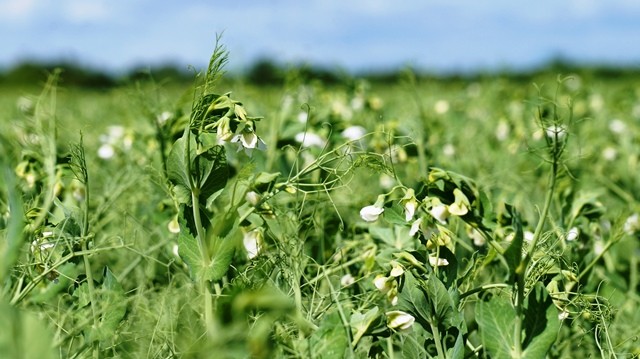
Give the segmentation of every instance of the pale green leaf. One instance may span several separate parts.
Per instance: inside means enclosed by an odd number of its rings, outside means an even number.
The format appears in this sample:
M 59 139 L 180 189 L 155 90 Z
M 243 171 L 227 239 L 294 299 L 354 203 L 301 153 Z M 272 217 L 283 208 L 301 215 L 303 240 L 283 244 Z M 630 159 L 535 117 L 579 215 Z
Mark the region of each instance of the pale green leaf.
M 507 297 L 499 296 L 493 296 L 490 300 L 479 302 L 476 308 L 476 318 L 479 328 L 483 345 L 494 359 L 511 358 L 511 348 L 514 342 L 514 332 L 516 315 L 510 301 Z
M 3 358 L 36 358 L 41 359 L 58 358 L 54 353 L 52 343 L 52 334 L 42 318 L 38 318 L 33 314 L 26 312 L 0 301 L 0 321 L 2 329 L 0 331 L 0 356 Z

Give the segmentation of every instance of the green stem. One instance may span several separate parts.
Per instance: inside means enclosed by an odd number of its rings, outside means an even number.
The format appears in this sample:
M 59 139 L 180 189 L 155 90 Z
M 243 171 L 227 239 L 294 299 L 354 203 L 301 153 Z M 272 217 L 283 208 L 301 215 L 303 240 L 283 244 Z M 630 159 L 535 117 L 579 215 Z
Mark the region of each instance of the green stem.
M 96 296 L 92 272 L 89 257 L 87 246 L 87 241 L 85 240 L 82 244 L 82 249 L 85 253 L 83 256 L 85 271 L 89 293 L 90 300 L 93 319 L 93 330 L 97 331 L 99 326 L 99 320 L 98 311 L 96 307 Z M 97 359 L 99 352 L 97 346 L 93 344 L 93 356 Z M 94 341 L 95 343 L 95 338 L 92 338 Z
M 438 353 L 438 357 L 442 359 L 445 359 L 446 357 L 445 353 L 443 349 L 440 335 L 438 327 L 432 323 L 430 323 L 437 352 Z
M 514 357 L 519 358 L 522 356 L 522 328 L 524 319 L 523 314 L 525 278 L 528 265 L 530 263 L 538 242 L 541 237 L 550 208 L 555 190 L 557 175 L 559 157 L 556 157 L 552 160 L 552 168 L 549 179 L 544 206 L 537 224 L 534 234 L 533 239 L 525 257 L 516 270 L 516 294 L 514 307 L 516 314 L 514 329 Z M 560 156 L 557 153 L 555 156 Z
M 497 288 L 505 288 L 509 287 L 509 285 L 505 283 L 497 283 L 493 284 L 489 284 L 474 288 L 468 291 L 461 294 L 460 295 L 460 299 L 462 299 L 477 293 L 485 291 L 490 289 Z
M 203 263 L 204 268 L 209 268 L 210 264 L 210 257 L 209 257 L 205 234 L 200 213 L 199 194 L 199 190 L 197 187 L 193 187 L 191 191 L 193 215 L 198 239 L 198 243 Z M 213 306 L 212 299 L 213 299 L 209 282 L 205 278 L 201 278 L 199 283 L 202 296 L 203 294 L 204 302 L 205 327 L 208 333 L 213 325 Z

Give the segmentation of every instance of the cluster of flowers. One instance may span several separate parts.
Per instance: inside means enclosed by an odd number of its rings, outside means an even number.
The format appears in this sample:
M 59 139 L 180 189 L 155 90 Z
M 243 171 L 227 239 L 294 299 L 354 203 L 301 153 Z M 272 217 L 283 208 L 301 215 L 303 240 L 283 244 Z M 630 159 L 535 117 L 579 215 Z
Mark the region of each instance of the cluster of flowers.
M 404 188 L 404 195 L 400 200 L 400 204 L 403 208 L 406 222 L 411 224 L 409 235 L 414 236 L 421 231 L 427 235 L 432 234 L 433 230 L 426 228 L 425 217 L 420 216 L 416 219 L 419 210 L 423 209 L 433 218 L 436 227 L 440 228 L 439 224 L 446 224 L 450 216 L 463 216 L 468 213 L 471 207 L 468 199 L 462 191 L 456 188 L 453 192 L 455 200 L 450 204 L 445 204 L 437 197 L 427 197 L 422 200 L 417 199 L 413 188 Z M 399 281 L 405 270 L 398 262 L 392 262 L 390 272 L 386 275 L 377 275 L 373 281 L 374 285 L 386 298 L 393 307 L 398 303 L 398 293 Z M 394 310 L 386 313 L 388 327 L 395 330 L 404 330 L 410 328 L 416 320 L 412 315 L 402 311 Z M 376 222 L 385 210 L 386 194 L 378 195 L 374 204 L 363 207 L 360 212 L 361 218 L 367 222 Z M 430 265 L 434 267 L 445 266 L 450 263 L 445 259 L 430 255 L 428 259 Z
M 97 152 L 98 157 L 104 160 L 109 160 L 115 156 L 118 150 L 125 152 L 129 151 L 131 149 L 134 139 L 132 133 L 127 131 L 123 126 L 114 125 L 112 126 L 108 126 L 105 134 L 100 135 L 99 140 L 101 144 Z
M 210 114 L 218 118 L 211 123 L 207 123 L 203 126 L 205 131 L 215 131 L 218 144 L 231 143 L 237 144 L 239 152 L 243 150 L 247 155 L 251 155 L 253 149 L 262 150 L 266 149 L 266 143 L 256 134 L 256 123 L 261 118 L 253 117 L 249 117 L 242 103 L 230 98 L 230 92 L 216 97 L 210 104 L 203 115 L 206 119 Z
M 457 188 L 453 190 L 454 203 L 447 205 L 442 203 L 438 197 L 428 197 L 419 202 L 415 195 L 415 191 L 411 188 L 408 188 L 400 202 L 404 209 L 405 216 L 405 220 L 409 222 L 413 221 L 411 227 L 410 234 L 415 235 L 420 229 L 423 221 L 423 217 L 413 220 L 418 209 L 424 207 L 428 209 L 428 213 L 439 223 L 446 224 L 448 219 L 451 215 L 460 216 L 464 216 L 469 212 L 470 206 L 469 200 L 462 191 Z M 361 218 L 367 222 L 375 222 L 384 211 L 385 195 L 379 195 L 375 203 L 364 207 L 360 211 Z

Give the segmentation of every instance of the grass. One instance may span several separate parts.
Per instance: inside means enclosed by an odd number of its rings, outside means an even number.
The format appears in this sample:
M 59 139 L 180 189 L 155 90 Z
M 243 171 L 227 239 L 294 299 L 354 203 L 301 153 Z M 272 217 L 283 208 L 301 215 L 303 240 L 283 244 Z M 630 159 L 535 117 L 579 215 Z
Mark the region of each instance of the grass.
M 350 357 L 488 357 L 495 358 L 632 357 L 640 354 L 636 331 L 638 295 L 638 125 L 640 98 L 631 80 L 542 74 L 531 84 L 504 77 L 483 77 L 472 81 L 426 81 L 410 77 L 389 87 L 355 79 L 348 87 L 306 83 L 292 75 L 282 88 L 260 88 L 220 79 L 225 50 L 216 48 L 209 70 L 190 88 L 169 87 L 151 82 L 132 84 L 104 92 L 79 90 L 58 85 L 55 73 L 46 85 L 23 92 L 3 88 L 0 180 L 0 317 L 9 329 L 0 334 L 0 352 L 19 357 L 178 357 L 335 358 Z M 342 131 L 357 127 L 361 138 L 348 139 Z M 361 217 L 361 210 L 370 205 L 377 214 Z M 267 144 L 261 151 L 256 135 Z

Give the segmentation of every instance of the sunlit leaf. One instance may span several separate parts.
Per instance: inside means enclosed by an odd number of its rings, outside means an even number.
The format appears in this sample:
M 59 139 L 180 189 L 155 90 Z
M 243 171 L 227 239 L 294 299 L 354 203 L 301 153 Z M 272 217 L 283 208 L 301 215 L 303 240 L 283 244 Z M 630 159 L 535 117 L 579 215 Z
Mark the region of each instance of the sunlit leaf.
M 492 358 L 503 359 L 512 359 L 511 351 L 514 341 L 514 332 L 516 316 L 510 301 L 506 296 L 493 296 L 490 300 L 478 302 L 476 309 L 476 320 L 478 324 L 482 342 L 483 345 L 490 354 Z

